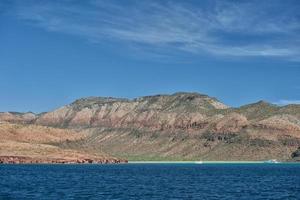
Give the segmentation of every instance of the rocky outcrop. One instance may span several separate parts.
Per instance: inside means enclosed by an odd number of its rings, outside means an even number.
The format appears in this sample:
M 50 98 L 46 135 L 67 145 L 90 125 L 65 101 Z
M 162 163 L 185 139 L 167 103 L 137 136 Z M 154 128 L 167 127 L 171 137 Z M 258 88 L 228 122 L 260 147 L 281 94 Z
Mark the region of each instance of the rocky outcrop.
M 296 161 L 300 161 L 300 146 L 298 149 L 291 154 L 291 158 Z

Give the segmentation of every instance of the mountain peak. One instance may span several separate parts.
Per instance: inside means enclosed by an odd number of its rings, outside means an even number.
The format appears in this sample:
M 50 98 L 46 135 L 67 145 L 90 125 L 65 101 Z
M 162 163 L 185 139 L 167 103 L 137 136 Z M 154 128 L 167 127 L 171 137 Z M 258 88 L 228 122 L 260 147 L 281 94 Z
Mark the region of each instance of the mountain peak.
M 128 99 L 124 98 L 105 97 L 98 97 L 90 96 L 92 97 L 87 97 L 78 99 L 71 103 L 72 106 L 80 105 L 84 107 L 85 106 L 90 106 L 95 104 L 99 104 L 110 103 L 118 101 L 129 101 Z
M 260 100 L 260 101 L 253 103 L 242 106 L 241 107 L 241 108 L 248 107 L 278 107 L 277 105 L 270 103 L 264 100 Z

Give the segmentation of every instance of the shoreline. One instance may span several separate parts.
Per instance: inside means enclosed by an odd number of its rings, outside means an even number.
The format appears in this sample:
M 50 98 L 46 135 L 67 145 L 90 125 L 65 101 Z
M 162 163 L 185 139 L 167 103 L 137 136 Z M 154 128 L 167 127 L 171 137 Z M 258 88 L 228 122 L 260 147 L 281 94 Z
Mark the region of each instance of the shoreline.
M 128 164 L 200 164 L 198 165 L 205 164 L 300 164 L 300 162 L 292 162 L 286 161 L 275 163 L 269 163 L 266 161 L 128 161 Z
M 273 163 L 269 163 L 262 161 L 205 161 L 201 163 L 192 161 L 141 161 L 130 161 L 126 162 L 101 162 L 87 163 L 67 162 L 33 162 L 13 163 L 0 163 L 0 166 L 9 165 L 54 165 L 52 166 L 59 165 L 80 165 L 78 166 L 87 165 L 148 165 L 146 164 L 153 165 L 170 165 L 174 164 L 183 165 L 250 165 L 254 164 L 263 165 L 276 165 L 295 164 L 300 165 L 300 162 L 285 162 Z
M 129 162 L 127 160 L 112 158 L 93 158 L 89 157 L 85 158 L 37 158 L 25 156 L 0 156 L 0 164 L 112 164 L 125 163 Z
M 0 165 L 3 164 L 55 164 L 53 165 L 60 164 L 116 164 L 199 164 L 237 164 L 294 164 L 300 164 L 300 162 L 290 160 L 282 161 L 278 161 L 274 159 L 273 160 L 253 161 L 200 161 L 202 160 L 196 161 L 195 160 L 189 161 L 180 161 L 156 160 L 158 161 L 152 160 L 143 160 L 145 161 L 137 160 L 138 161 L 121 159 L 111 158 L 78 158 L 74 159 L 66 158 L 59 158 L 61 159 L 56 158 L 50 159 L 52 158 L 36 158 L 21 156 L 0 156 Z

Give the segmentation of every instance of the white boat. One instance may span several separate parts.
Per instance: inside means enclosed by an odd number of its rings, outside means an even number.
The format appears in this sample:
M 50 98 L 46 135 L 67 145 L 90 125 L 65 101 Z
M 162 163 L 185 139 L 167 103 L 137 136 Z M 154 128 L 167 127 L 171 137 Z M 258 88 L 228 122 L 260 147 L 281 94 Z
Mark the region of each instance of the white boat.
M 196 161 L 195 164 L 203 164 L 203 161 Z
M 270 159 L 272 160 L 263 161 L 266 163 L 276 163 L 274 164 L 279 163 L 281 163 L 275 159 Z

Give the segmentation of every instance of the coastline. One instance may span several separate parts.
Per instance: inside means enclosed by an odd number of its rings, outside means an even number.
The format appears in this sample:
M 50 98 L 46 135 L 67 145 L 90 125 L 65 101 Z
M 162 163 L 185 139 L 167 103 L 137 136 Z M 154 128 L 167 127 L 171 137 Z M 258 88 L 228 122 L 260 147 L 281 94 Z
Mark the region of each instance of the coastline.
M 128 161 L 128 164 L 201 164 L 199 165 L 204 164 L 300 164 L 300 162 L 293 162 L 285 161 L 277 163 L 269 163 L 265 161 Z
M 189 161 L 155 160 L 143 160 L 145 161 L 137 160 L 130 160 L 111 158 L 79 158 L 75 159 L 67 158 L 62 158 L 58 159 L 52 158 L 36 158 L 21 156 L 0 156 L 0 164 L 57 164 L 201 164 L 257 164 L 300 164 L 300 162 L 296 162 L 291 160 L 282 161 L 278 161 L 274 159 L 273 160 L 251 161 L 207 161 L 195 160 Z
M 153 165 L 165 165 L 163 164 L 170 165 L 174 164 L 183 165 L 250 165 L 254 164 L 265 165 L 278 165 L 293 164 L 300 165 L 300 162 L 291 162 L 287 161 L 276 163 L 270 163 L 263 161 L 204 161 L 200 162 L 194 161 L 139 161 L 117 162 L 66 162 L 62 161 L 64 162 L 0 162 L 0 166 L 3 165 L 113 165 L 117 164 L 118 165 L 122 164 L 127 165 L 148 165 L 146 164 Z
M 93 157 L 81 158 L 38 158 L 23 156 L 0 156 L 0 164 L 110 164 L 127 163 L 127 160 L 112 158 L 97 158 Z

